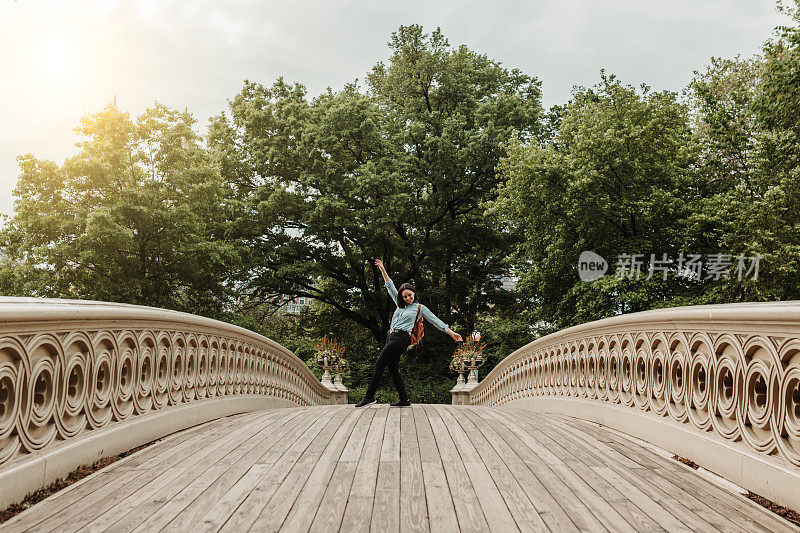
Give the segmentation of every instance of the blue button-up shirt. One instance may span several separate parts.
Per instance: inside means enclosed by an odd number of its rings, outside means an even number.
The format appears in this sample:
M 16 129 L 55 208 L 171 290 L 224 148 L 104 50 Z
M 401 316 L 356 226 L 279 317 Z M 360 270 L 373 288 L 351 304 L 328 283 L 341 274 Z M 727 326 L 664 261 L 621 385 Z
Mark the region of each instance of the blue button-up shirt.
M 415 302 L 402 308 L 398 306 L 393 315 L 390 327 L 391 329 L 404 330 L 410 333 L 412 331 L 418 310 L 421 317 L 423 317 L 439 329 L 446 332 L 450 327 L 436 316 L 424 305 Z M 392 280 L 388 280 L 385 284 L 388 292 L 396 305 L 397 301 L 397 290 Z

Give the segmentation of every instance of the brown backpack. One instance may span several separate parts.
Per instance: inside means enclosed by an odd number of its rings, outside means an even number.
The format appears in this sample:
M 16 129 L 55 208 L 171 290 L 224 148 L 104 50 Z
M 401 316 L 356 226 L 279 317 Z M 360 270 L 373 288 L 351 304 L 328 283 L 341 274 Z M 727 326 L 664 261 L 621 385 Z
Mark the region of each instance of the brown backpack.
M 410 334 L 410 343 L 409 347 L 413 346 L 421 342 L 424 335 L 423 321 L 420 318 L 421 303 L 418 308 L 418 309 L 413 328 Z

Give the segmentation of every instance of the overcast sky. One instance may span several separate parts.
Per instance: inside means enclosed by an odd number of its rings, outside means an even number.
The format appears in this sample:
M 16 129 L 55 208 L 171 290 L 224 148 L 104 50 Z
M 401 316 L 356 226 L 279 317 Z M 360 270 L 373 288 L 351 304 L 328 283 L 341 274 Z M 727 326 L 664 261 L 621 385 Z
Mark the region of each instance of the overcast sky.
M 245 78 L 269 84 L 278 76 L 305 84 L 313 96 L 330 86 L 335 89 L 365 74 L 373 64 L 388 57 L 387 40 L 398 25 L 421 24 L 429 31 L 440 26 L 452 45 L 466 44 L 511 68 L 516 67 L 542 80 L 544 106 L 567 102 L 573 85 L 594 85 L 602 68 L 631 84 L 647 83 L 655 89 L 682 90 L 697 69 L 703 69 L 712 56 L 754 55 L 776 26 L 789 20 L 776 12 L 774 0 L 640 0 L 416 1 L 392 2 L 325 0 L 313 1 L 197 0 L 185 1 L 151 0 L 128 1 L 0 0 L 0 214 L 12 212 L 12 192 L 18 173 L 16 156 L 25 152 L 60 162 L 74 151 L 74 129 L 83 113 L 98 111 L 116 95 L 118 106 L 135 116 L 155 101 L 194 112 L 203 132 L 207 117 L 224 109 L 227 99 L 235 95 Z

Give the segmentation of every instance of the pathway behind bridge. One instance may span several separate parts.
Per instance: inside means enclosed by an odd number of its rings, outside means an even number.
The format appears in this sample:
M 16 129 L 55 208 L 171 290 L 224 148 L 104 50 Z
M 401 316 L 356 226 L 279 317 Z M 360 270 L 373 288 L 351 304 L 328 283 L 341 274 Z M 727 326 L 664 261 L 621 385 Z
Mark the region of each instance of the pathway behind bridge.
M 512 409 L 417 404 L 412 408 L 334 406 L 274 409 L 228 417 L 183 431 L 108 467 L 40 503 L 1 526 L 0 531 L 316 531 L 499 531 L 730 531 L 753 532 L 799 531 L 748 500 L 719 488 L 685 467 L 599 425 L 565 417 Z

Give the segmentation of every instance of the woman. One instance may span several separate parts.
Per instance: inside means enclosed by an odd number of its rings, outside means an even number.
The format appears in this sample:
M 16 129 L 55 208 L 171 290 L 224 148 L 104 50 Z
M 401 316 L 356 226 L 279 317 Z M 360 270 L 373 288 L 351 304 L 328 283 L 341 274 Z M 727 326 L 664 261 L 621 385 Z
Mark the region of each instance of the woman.
M 398 371 L 399 358 L 403 354 L 410 344 L 410 334 L 418 316 L 426 319 L 439 329 L 446 332 L 457 342 L 461 342 L 463 337 L 449 329 L 448 325 L 435 316 L 428 308 L 418 302 L 416 292 L 413 286 L 407 282 L 401 285 L 399 293 L 386 271 L 381 260 L 375 260 L 375 264 L 381 271 L 387 290 L 397 306 L 392 319 L 386 343 L 376 363 L 371 381 L 364 397 L 355 407 L 361 407 L 376 403 L 374 396 L 383 374 L 384 369 L 388 367 L 389 374 L 399 395 L 399 401 L 390 405 L 397 407 L 411 406 L 403 382 Z

